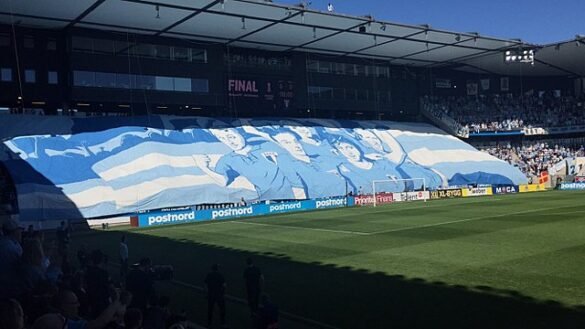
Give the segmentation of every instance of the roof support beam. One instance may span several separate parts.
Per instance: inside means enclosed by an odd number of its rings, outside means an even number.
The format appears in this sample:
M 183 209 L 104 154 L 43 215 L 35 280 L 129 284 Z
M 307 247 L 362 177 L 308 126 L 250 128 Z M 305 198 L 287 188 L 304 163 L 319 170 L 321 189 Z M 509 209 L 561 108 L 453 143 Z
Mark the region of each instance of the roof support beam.
M 147 0 L 120 0 L 127 2 L 143 4 L 170 8 L 189 11 L 201 10 L 202 12 L 224 16 L 242 18 L 253 20 L 256 20 L 268 22 L 279 22 L 279 19 L 275 19 L 258 16 L 246 15 L 208 9 L 204 10 L 201 8 L 196 8 L 187 6 L 170 4 Z M 328 26 L 313 24 L 297 23 L 299 22 L 282 21 L 281 24 L 306 27 L 314 27 L 314 28 L 360 35 L 366 35 L 375 36 L 381 38 L 401 38 L 400 36 L 368 32 L 361 32 Z M 452 45 L 451 43 L 442 42 L 430 40 L 424 40 L 402 37 L 405 40 L 422 43 L 427 43 L 435 45 Z M 458 48 L 478 50 L 490 50 L 485 48 L 461 45 L 454 45 L 452 46 Z M 362 21 L 362 24 L 367 24 L 367 22 Z M 424 30 L 425 32 L 425 28 L 420 28 Z
M 192 13 L 181 19 L 161 30 L 156 33 L 155 32 L 155 36 L 158 36 L 185 22 L 198 15 L 206 10 L 207 10 L 219 3 L 222 0 L 215 0 L 212 2 L 200 9 L 196 10 Z
M 402 38 L 394 38 L 390 40 L 386 41 L 370 46 L 365 47 L 355 50 L 351 52 L 347 52 L 341 55 L 341 56 L 345 56 L 358 54 L 362 52 L 363 51 L 371 49 L 385 45 L 391 43 L 401 40 L 404 40 L 404 37 L 411 37 L 424 33 L 424 31 L 420 31 L 418 32 L 412 33 L 407 35 Z
M 240 36 L 234 39 L 227 42 L 226 45 L 232 44 L 232 43 L 243 40 L 243 39 L 252 35 L 258 33 L 278 24 L 282 23 L 288 20 L 301 14 L 302 14 L 302 11 L 297 11 L 296 13 L 289 15 L 286 17 L 280 20 L 271 23 L 265 26 Z
M 107 0 L 98 0 L 88 8 L 73 20 L 64 28 L 68 29 L 72 27 L 76 24 L 80 22 L 81 20 L 87 16 L 102 4 Z
M 350 27 L 343 30 L 339 30 L 335 32 L 319 38 L 316 38 L 310 41 L 304 43 L 300 45 L 291 47 L 286 50 L 287 51 L 292 51 L 299 48 L 302 48 L 313 43 L 324 40 L 326 39 L 342 33 L 347 32 L 360 27 L 366 25 L 366 23 L 361 23 Z

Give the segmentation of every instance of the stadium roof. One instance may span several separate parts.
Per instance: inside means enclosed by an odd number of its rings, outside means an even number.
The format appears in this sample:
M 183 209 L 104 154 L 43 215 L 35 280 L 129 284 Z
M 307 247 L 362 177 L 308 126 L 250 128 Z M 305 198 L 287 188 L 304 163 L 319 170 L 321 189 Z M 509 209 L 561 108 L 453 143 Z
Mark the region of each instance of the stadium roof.
M 276 51 L 305 51 L 330 55 L 334 57 L 355 56 L 387 61 L 392 64 L 431 68 L 449 67 L 470 72 L 510 75 L 551 76 L 585 76 L 585 37 L 578 37 L 574 40 L 544 46 L 526 43 L 516 39 L 509 40 L 483 36 L 477 33 L 466 33 L 441 30 L 425 25 L 410 25 L 381 21 L 369 16 L 359 17 L 312 10 L 299 6 L 278 5 L 267 1 L 243 0 L 58 0 L 46 1 L 24 0 L 7 0 L 8 5 L 0 10 L 0 23 L 54 29 L 87 28 L 198 40 L 220 43 L 227 45 Z M 503 63 L 505 49 L 537 49 L 535 64 Z

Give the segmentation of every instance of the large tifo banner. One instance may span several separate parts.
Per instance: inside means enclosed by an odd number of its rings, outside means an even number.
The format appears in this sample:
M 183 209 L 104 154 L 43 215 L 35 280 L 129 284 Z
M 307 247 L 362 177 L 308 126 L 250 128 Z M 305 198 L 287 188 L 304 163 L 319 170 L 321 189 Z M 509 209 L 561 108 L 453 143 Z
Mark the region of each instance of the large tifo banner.
M 386 180 L 378 192 L 394 193 L 422 189 L 422 180 L 400 181 L 409 178 L 423 178 L 428 190 L 443 186 L 476 184 L 515 185 L 526 183 L 526 178 L 519 170 L 429 125 L 376 121 L 344 121 L 309 119 L 288 119 L 258 120 L 250 119 L 222 120 L 209 118 L 156 116 L 140 121 L 143 125 L 122 125 L 113 118 L 77 120 L 59 127 L 61 134 L 43 134 L 12 137 L 5 140 L 3 145 L 10 158 L 3 161 L 16 184 L 21 220 L 54 220 L 104 217 L 150 210 L 205 204 L 237 203 L 243 198 L 249 203 L 270 200 L 300 200 L 326 198 L 358 193 L 371 194 L 373 180 Z M 62 134 L 63 127 L 71 127 L 72 134 Z M 40 120 L 46 125 L 57 123 Z M 26 120 L 28 126 L 36 123 Z
M 241 207 L 214 209 L 196 210 L 190 209 L 174 211 L 160 212 L 151 212 L 134 215 L 137 220 L 135 224 L 140 227 L 158 226 L 162 225 L 187 223 L 192 222 L 227 219 L 293 212 L 319 209 L 336 208 L 355 205 L 352 197 L 341 197 L 316 200 L 306 200 L 294 202 L 289 202 L 265 204 L 259 204 Z

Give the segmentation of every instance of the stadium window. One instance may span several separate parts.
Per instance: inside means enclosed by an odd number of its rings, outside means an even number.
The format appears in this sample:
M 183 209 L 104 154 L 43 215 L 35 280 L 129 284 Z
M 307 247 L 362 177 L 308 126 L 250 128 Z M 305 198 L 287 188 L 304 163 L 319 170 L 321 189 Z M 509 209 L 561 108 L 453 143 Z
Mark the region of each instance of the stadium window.
M 206 79 L 192 79 L 192 91 L 198 93 L 208 93 L 209 91 L 209 81 Z
M 94 72 L 86 71 L 74 71 L 73 74 L 73 78 L 74 86 L 83 87 L 93 87 L 95 84 L 95 74 Z
M 387 67 L 382 66 L 378 66 L 378 76 L 381 77 L 389 78 L 390 76 L 389 68 Z
M 333 99 L 333 88 L 327 87 L 321 87 L 320 90 L 320 98 L 328 100 Z
M 187 78 L 174 78 L 174 90 L 180 92 L 192 92 L 191 79 Z
M 0 71 L 0 81 L 5 82 L 11 82 L 12 80 L 12 69 L 10 68 L 1 68 Z
M 24 71 L 25 78 L 25 82 L 28 83 L 36 83 L 36 71 L 32 69 L 28 69 Z
M 174 47 L 173 50 L 173 59 L 177 61 L 183 61 L 190 62 L 191 60 L 191 50 L 190 48 L 180 47 Z
M 321 61 L 319 63 L 319 73 L 331 73 L 332 71 L 332 64 L 331 62 Z
M 334 70 L 335 74 L 345 75 L 346 73 L 345 67 L 345 63 L 335 63 L 334 66 Z
M 356 100 L 357 98 L 357 90 L 353 89 L 346 89 L 345 94 L 346 100 Z
M 207 63 L 207 54 L 206 50 L 202 49 L 193 49 L 191 50 L 192 54 L 192 61 L 194 62 L 203 63 Z
M 113 41 L 104 39 L 94 39 L 93 42 L 94 49 L 94 53 L 96 53 L 110 55 L 114 53 Z
M 307 64 L 307 70 L 310 72 L 318 72 L 319 70 L 319 62 L 315 60 L 309 60 Z
M 89 38 L 81 37 L 73 37 L 72 40 L 72 50 L 75 52 L 93 52 L 93 40 Z
M 48 84 L 58 84 L 58 72 L 56 71 L 48 71 Z
M 154 45 L 153 47 L 154 49 L 155 57 L 159 59 L 170 60 L 171 51 L 169 46 L 165 45 Z
M 115 55 L 127 55 L 128 51 L 135 45 L 132 42 L 115 40 L 113 43 L 114 51 Z
M 334 88 L 333 91 L 333 98 L 336 100 L 344 100 L 345 98 L 345 89 L 341 88 Z
M 367 101 L 368 99 L 368 90 L 359 89 L 358 91 L 357 89 L 357 100 L 360 101 Z
M 133 49 L 134 54 L 137 56 L 150 58 L 155 57 L 155 49 L 153 45 L 147 44 L 137 44 Z
M 0 47 L 4 47 L 12 45 L 11 44 L 11 39 L 9 34 L 7 33 L 0 33 Z
M 112 88 L 116 88 L 116 74 L 114 73 L 96 72 L 95 75 L 95 87 Z
M 366 67 L 364 65 L 356 64 L 355 67 L 355 74 L 358 76 L 365 76 L 366 74 Z
M 171 77 L 156 76 L 155 79 L 155 89 L 161 91 L 173 91 L 174 89 L 174 85 L 173 78 Z
M 125 89 L 130 89 L 132 85 L 131 82 L 131 75 L 128 74 L 118 73 L 116 75 L 116 88 Z
M 346 64 L 346 69 L 347 75 L 356 75 L 356 71 L 355 64 Z
M 57 49 L 57 43 L 56 39 L 52 38 L 49 38 L 47 42 L 47 50 L 54 51 Z
M 136 84 L 138 89 L 153 90 L 155 90 L 156 84 L 156 76 L 138 75 L 137 76 L 136 78 L 137 82 Z
M 307 90 L 309 97 L 318 98 L 319 98 L 319 93 L 320 87 L 316 86 L 308 86 L 308 90 Z
M 25 35 L 23 40 L 23 44 L 24 48 L 33 49 L 34 49 L 34 39 L 33 37 L 29 35 Z

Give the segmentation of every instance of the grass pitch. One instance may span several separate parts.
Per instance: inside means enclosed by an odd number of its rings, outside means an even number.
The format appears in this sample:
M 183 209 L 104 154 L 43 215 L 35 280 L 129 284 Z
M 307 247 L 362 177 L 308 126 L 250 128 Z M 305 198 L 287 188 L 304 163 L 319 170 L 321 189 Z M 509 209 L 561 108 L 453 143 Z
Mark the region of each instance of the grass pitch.
M 585 328 L 585 192 L 558 191 L 537 193 L 393 204 L 380 207 L 358 207 L 236 220 L 169 226 L 156 228 L 93 232 L 77 237 L 77 243 L 85 243 L 91 248 L 100 247 L 117 260 L 117 242 L 122 232 L 127 233 L 131 260 L 149 255 L 155 264 L 174 264 L 176 282 L 159 284 L 159 289 L 173 295 L 177 307 L 186 309 L 199 323 L 205 323 L 206 307 L 204 297 L 198 289 L 211 263 L 220 263 L 227 282 L 229 295 L 245 299 L 242 273 L 246 256 L 252 256 L 265 275 L 265 289 L 284 311 L 292 314 L 282 321 L 286 328 L 311 328 L 303 319 L 311 319 L 334 328 L 354 329 L 371 328 Z M 227 303 L 230 328 L 250 328 L 249 316 L 245 304 Z

